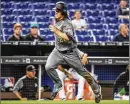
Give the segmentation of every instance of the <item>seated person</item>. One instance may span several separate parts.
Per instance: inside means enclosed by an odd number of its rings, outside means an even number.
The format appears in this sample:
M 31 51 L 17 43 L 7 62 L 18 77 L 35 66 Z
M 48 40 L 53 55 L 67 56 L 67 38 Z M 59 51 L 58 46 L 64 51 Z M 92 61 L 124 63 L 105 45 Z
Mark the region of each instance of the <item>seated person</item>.
M 119 34 L 114 37 L 113 41 L 122 42 L 123 42 L 127 41 L 128 43 L 129 39 L 128 30 L 128 26 L 125 24 L 120 24 L 119 29 Z
M 75 30 L 86 30 L 87 28 L 87 24 L 85 20 L 83 19 L 81 19 L 81 11 L 80 10 L 76 10 L 74 16 L 74 20 L 72 20 L 72 24 L 73 24 Z
M 16 23 L 15 25 L 14 23 L 14 29 L 13 27 L 14 34 L 8 38 L 8 41 L 23 41 L 25 39 L 21 36 L 22 26 L 20 23 Z
M 117 11 L 117 14 L 119 18 L 125 18 L 129 19 L 129 7 L 127 7 L 127 1 L 125 0 L 121 0 L 120 2 L 120 6 Z
M 38 33 L 38 29 L 39 27 L 37 23 L 31 23 L 31 27 L 30 25 L 31 29 L 30 27 L 30 33 L 29 34 L 25 36 L 25 41 L 44 41 L 44 40 Z

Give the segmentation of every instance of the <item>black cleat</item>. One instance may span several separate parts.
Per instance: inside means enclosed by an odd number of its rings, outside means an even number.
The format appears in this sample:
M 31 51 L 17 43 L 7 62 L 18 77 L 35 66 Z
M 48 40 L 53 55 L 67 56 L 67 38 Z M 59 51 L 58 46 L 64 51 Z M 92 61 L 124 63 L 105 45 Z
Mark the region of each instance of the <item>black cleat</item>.
M 56 92 L 52 92 L 51 97 L 50 95 L 50 100 L 52 100 L 56 97 L 58 93 L 62 88 L 63 87 L 59 88 Z
M 95 102 L 98 103 L 99 103 L 102 98 L 101 90 L 101 86 L 99 84 L 100 90 L 99 95 L 98 93 L 95 97 Z

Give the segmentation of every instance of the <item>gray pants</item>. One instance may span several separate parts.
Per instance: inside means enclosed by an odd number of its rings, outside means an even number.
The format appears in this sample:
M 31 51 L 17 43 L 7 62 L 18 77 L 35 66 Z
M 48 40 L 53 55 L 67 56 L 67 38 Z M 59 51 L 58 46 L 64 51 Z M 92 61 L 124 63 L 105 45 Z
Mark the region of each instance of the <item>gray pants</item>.
M 47 72 L 49 76 L 52 80 L 55 86 L 54 87 L 54 91 L 56 91 L 56 85 L 58 89 L 59 88 L 63 85 L 62 84 L 61 81 L 55 69 L 56 69 L 58 65 L 63 64 L 61 63 L 66 62 L 70 67 L 74 68 L 77 72 L 79 74 L 85 78 L 91 87 L 94 93 L 97 94 L 99 93 L 99 85 L 97 83 L 87 70 L 86 70 L 81 62 L 81 60 L 77 51 L 77 48 L 76 48 L 72 50 L 74 51 L 70 52 L 64 54 L 60 52 L 55 48 L 54 49 L 50 55 L 49 56 L 47 60 L 47 62 L 45 66 Z

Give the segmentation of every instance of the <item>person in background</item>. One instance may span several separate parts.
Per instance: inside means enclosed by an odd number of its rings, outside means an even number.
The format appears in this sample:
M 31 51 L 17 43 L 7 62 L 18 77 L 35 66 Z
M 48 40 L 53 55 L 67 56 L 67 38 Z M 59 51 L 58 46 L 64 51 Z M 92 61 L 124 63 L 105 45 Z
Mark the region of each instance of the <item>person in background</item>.
M 75 30 L 87 30 L 87 24 L 85 20 L 83 19 L 81 19 L 81 11 L 80 10 L 76 10 L 74 14 L 74 20 L 72 20 L 72 24 L 73 24 Z
M 114 37 L 113 41 L 122 42 L 123 42 L 127 41 L 128 43 L 129 39 L 128 30 L 128 26 L 125 24 L 120 24 L 119 27 L 119 34 Z
M 22 26 L 20 23 L 16 23 L 16 25 L 15 23 L 13 28 L 14 34 L 8 38 L 8 41 L 24 41 L 24 38 L 21 36 Z
M 25 41 L 44 41 L 44 38 L 39 35 L 38 33 L 38 29 L 39 27 L 37 23 L 31 23 L 30 28 L 30 33 L 29 34 L 25 36 Z
M 36 72 L 36 68 L 32 65 L 28 65 L 26 68 L 26 75 L 19 79 L 16 83 L 13 90 L 14 94 L 21 100 L 36 100 L 37 99 L 36 96 L 38 89 L 38 81 L 37 77 L 35 77 Z
M 125 0 L 121 0 L 120 3 L 120 5 L 117 11 L 117 14 L 119 18 L 124 18 L 129 19 L 129 8 L 127 4 L 127 1 Z

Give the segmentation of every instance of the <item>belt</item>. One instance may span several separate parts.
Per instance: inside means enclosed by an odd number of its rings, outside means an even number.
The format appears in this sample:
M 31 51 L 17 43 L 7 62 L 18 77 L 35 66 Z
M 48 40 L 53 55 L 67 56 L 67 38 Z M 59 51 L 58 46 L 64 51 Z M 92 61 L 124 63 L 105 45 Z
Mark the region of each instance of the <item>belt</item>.
M 59 51 L 60 53 L 65 54 L 73 52 L 73 50 L 67 50 L 63 51 Z

